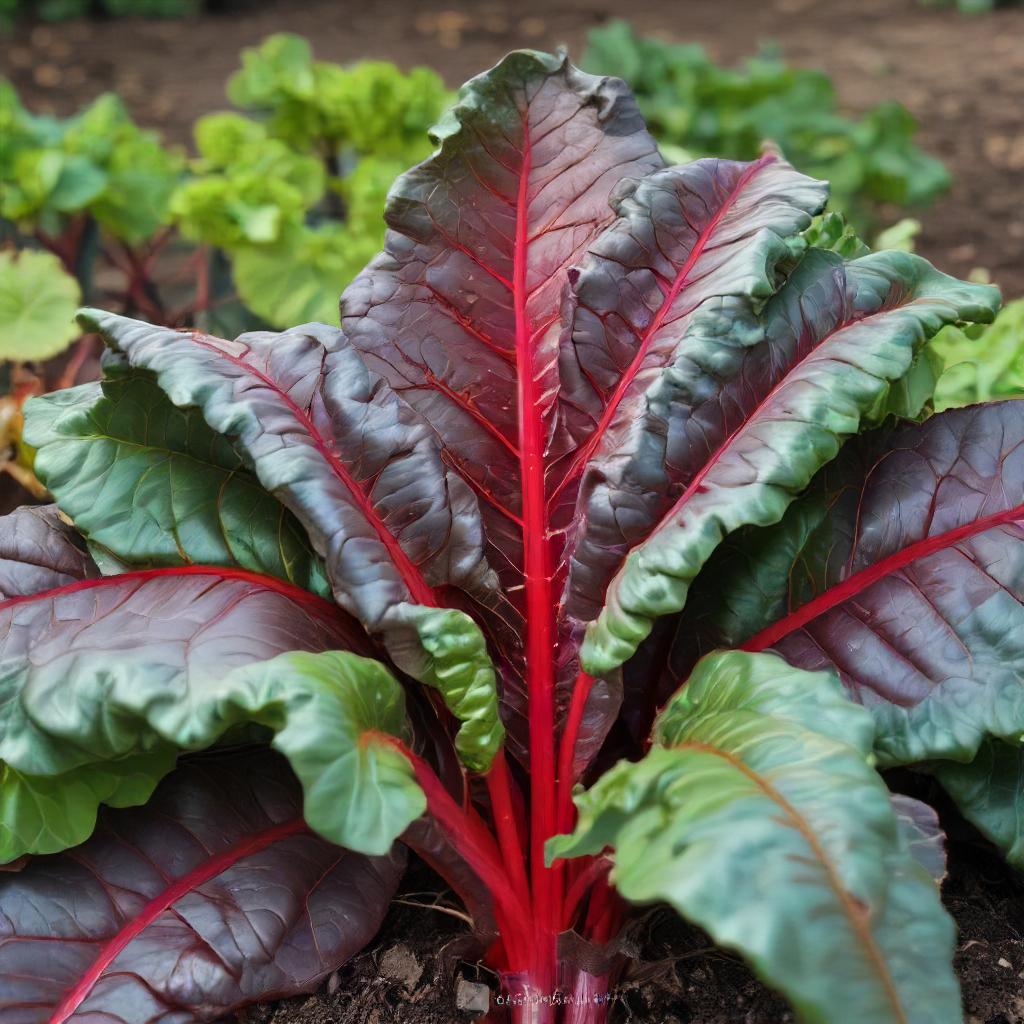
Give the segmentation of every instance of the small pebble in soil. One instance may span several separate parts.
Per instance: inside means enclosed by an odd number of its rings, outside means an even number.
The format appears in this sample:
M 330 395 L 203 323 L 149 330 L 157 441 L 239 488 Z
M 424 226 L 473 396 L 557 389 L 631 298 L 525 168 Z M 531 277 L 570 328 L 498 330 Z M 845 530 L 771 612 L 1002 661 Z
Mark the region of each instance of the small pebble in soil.
M 490 989 L 486 984 L 472 982 L 460 977 L 456 992 L 456 1006 L 459 1011 L 476 1017 L 487 1013 L 490 1007 Z

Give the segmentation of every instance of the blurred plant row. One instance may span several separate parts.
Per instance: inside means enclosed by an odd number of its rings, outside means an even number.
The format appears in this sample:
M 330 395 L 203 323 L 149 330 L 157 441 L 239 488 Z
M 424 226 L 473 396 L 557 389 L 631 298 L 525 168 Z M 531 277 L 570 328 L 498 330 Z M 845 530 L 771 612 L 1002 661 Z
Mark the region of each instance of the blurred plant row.
M 388 62 L 363 62 L 347 67 L 315 60 L 306 40 L 282 33 L 243 53 L 241 67 L 227 82 L 227 97 L 237 110 L 206 115 L 195 123 L 192 158 L 134 124 L 118 96 L 106 93 L 68 120 L 33 114 L 21 103 L 13 86 L 0 80 L 0 359 L 7 361 L 0 372 L 0 452 L 16 453 L 21 402 L 27 396 L 95 374 L 96 339 L 77 339 L 72 314 L 85 301 L 172 327 L 190 323 L 222 335 L 317 320 L 337 323 L 337 295 L 383 244 L 385 196 L 394 177 L 430 152 L 428 132 L 452 99 L 438 74 L 425 67 L 404 73 Z M 750 160 L 770 138 L 801 171 L 832 181 L 833 203 L 860 234 L 892 221 L 903 207 L 925 207 L 950 183 L 944 166 L 915 145 L 913 117 L 898 103 L 883 104 L 856 121 L 838 114 L 835 90 L 823 73 L 788 66 L 775 55 L 760 55 L 736 70 L 717 66 L 700 47 L 638 37 L 624 21 L 592 31 L 583 64 L 588 71 L 627 78 L 669 160 L 682 161 L 709 154 Z M 1011 306 L 993 329 L 1006 366 L 984 387 L 997 389 L 1023 375 L 1012 339 L 1020 339 L 1024 312 Z M 111 9 L 132 6 L 166 14 L 186 0 L 102 0 Z M 906 218 L 888 229 L 885 245 L 910 247 L 916 222 Z M 11 454 L 0 466 L 32 488 L 28 456 Z M 964 337 L 949 345 L 951 357 L 968 350 L 975 340 Z M 959 388 L 983 387 L 970 376 Z
M 202 0 L 0 0 L 0 28 L 10 27 L 18 18 L 27 17 L 54 22 L 89 16 L 127 17 L 131 16 L 152 17 L 182 17 L 215 6 Z

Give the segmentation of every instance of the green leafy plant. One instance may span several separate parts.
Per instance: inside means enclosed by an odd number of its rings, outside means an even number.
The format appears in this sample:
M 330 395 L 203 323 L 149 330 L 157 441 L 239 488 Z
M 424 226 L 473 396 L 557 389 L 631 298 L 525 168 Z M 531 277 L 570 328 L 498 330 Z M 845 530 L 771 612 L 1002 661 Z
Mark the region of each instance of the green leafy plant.
M 32 17 L 54 22 L 102 14 L 114 17 L 141 17 L 164 18 L 181 17 L 198 12 L 204 6 L 201 0 L 4 0 L 0 5 L 0 28 L 7 27 L 19 17 Z
M 350 280 L 383 244 L 381 213 L 388 187 L 399 170 L 427 154 L 426 130 L 438 119 L 449 97 L 438 75 L 423 67 L 403 75 L 392 63 L 364 62 L 348 67 L 314 60 L 308 43 L 296 35 L 278 34 L 242 54 L 242 67 L 227 84 L 230 101 L 255 115 L 251 118 L 229 113 L 211 115 L 197 122 L 195 133 L 199 159 L 193 166 L 194 178 L 180 188 L 173 202 L 173 213 L 189 237 L 229 253 L 236 285 L 246 305 L 268 323 L 281 327 L 306 319 L 335 320 L 338 283 Z
M 591 31 L 582 65 L 593 73 L 619 75 L 631 84 L 647 122 L 672 160 L 711 155 L 740 159 L 755 159 L 766 138 L 776 144 L 800 171 L 829 180 L 834 204 L 864 228 L 880 203 L 917 206 L 927 204 L 949 186 L 949 176 L 941 162 L 921 151 L 912 141 L 916 126 L 910 114 L 897 102 L 875 106 L 856 122 L 837 113 L 835 91 L 828 77 L 820 71 L 791 67 L 770 52 L 749 60 L 737 70 L 716 66 L 698 44 L 673 44 L 655 38 L 638 36 L 626 21 L 614 21 Z
M 1024 603 L 1024 405 L 1009 400 L 923 417 L 934 376 L 926 345 L 945 325 L 992 320 L 997 290 L 952 279 L 907 251 L 846 256 L 805 237 L 828 191 L 771 152 L 751 163 L 712 159 L 667 167 L 623 82 L 583 74 L 562 58 L 521 50 L 469 83 L 434 135 L 437 151 L 391 187 L 385 247 L 343 293 L 341 329 L 317 323 L 228 340 L 86 309 L 80 322 L 107 342 L 104 380 L 30 401 L 25 434 L 59 509 L 22 509 L 0 524 L 0 859 L 18 867 L 1 875 L 0 1009 L 29 1006 L 28 1019 L 214 1019 L 247 1002 L 309 989 L 373 935 L 410 847 L 435 867 L 465 904 L 482 957 L 502 976 L 515 1022 L 601 1022 L 617 963 L 613 941 L 635 905 L 664 900 L 749 961 L 806 1022 L 937 1024 L 961 1021 L 951 921 L 940 904 L 941 841 L 934 811 L 888 790 L 877 766 L 923 764 L 1018 864 Z M 840 222 L 820 221 L 819 238 L 847 235 Z
M 1024 299 L 1006 305 L 991 325 L 946 328 L 933 340 L 932 347 L 945 363 L 945 370 L 937 385 L 935 403 L 937 410 L 1008 397 L 1018 397 L 1024 394 Z
M 0 217 L 16 247 L 37 246 L 56 254 L 67 273 L 76 278 L 85 296 L 113 298 L 97 290 L 96 279 L 114 273 L 124 280 L 118 296 L 125 312 L 142 312 L 166 323 L 169 315 L 149 271 L 168 239 L 169 204 L 183 169 L 183 157 L 162 147 L 155 134 L 141 130 L 132 122 L 120 100 L 112 94 L 103 95 L 67 121 L 33 115 L 23 108 L 11 84 L 0 80 L 0 129 L 6 141 L 0 153 Z

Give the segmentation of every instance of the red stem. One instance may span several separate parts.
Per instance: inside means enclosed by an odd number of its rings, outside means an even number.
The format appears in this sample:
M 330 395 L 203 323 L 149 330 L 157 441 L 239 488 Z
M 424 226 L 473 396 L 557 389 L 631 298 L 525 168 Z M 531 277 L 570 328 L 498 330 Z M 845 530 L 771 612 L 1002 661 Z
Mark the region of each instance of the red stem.
M 508 876 L 493 838 L 476 817 L 468 814 L 451 796 L 430 765 L 412 751 L 399 739 L 388 734 L 372 732 L 373 736 L 397 749 L 412 765 L 416 778 L 426 797 L 428 810 L 459 854 L 486 885 L 495 899 L 495 910 L 506 951 L 512 964 L 524 965 L 530 946 L 531 930 L 527 906 L 520 901 Z
M 505 868 L 523 906 L 529 905 L 529 885 L 526 874 L 523 850 L 524 846 L 518 829 L 512 801 L 512 785 L 504 749 L 498 752 L 490 771 L 485 775 L 491 801 L 494 820 Z
M 559 752 L 558 783 L 558 818 L 557 825 L 559 833 L 567 832 L 572 828 L 574 816 L 574 807 L 572 799 L 572 789 L 576 780 L 573 765 L 578 738 L 587 700 L 592 689 L 594 681 L 593 677 L 581 670 L 577 677 L 573 690 L 568 714 Z
M 608 874 L 612 863 L 603 857 L 593 857 L 583 870 L 579 872 L 569 887 L 564 903 L 563 920 L 562 927 L 567 929 L 572 927 L 572 923 L 579 906 L 587 892 Z
M 515 345 L 518 387 L 518 434 L 524 534 L 524 584 L 526 600 L 526 670 L 529 699 L 529 722 L 531 807 L 530 854 L 534 919 L 537 925 L 539 983 L 550 988 L 554 983 L 555 941 L 560 916 L 559 874 L 544 867 L 543 842 L 556 832 L 556 761 L 554 745 L 554 646 L 552 577 L 545 494 L 545 429 L 534 367 L 533 333 L 527 307 L 528 292 L 527 275 L 529 232 L 529 185 L 532 162 L 528 125 L 523 125 L 523 151 L 517 198 L 512 287 L 515 317 Z

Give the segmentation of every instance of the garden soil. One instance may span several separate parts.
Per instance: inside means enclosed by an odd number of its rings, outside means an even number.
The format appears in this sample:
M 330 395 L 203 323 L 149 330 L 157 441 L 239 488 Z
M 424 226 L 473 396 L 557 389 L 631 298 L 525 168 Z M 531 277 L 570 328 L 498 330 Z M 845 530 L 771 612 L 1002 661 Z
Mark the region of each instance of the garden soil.
M 919 0 L 632 0 L 625 5 L 602 0 L 317 0 L 269 3 L 252 0 L 219 0 L 226 13 L 176 21 L 77 22 L 21 29 L 0 47 L 0 73 L 11 77 L 32 108 L 67 115 L 105 88 L 119 91 L 142 124 L 161 129 L 169 140 L 186 144 L 194 117 L 225 106 L 224 81 L 237 66 L 239 49 L 285 28 L 309 37 L 319 57 L 343 62 L 361 58 L 391 59 L 406 67 L 420 63 L 436 67 L 453 86 L 490 65 L 518 45 L 550 49 L 564 43 L 579 56 L 587 30 L 614 16 L 628 16 L 639 31 L 702 43 L 717 60 L 731 63 L 756 52 L 761 42 L 775 42 L 789 61 L 825 69 L 834 79 L 843 111 L 855 114 L 885 99 L 903 102 L 921 122 L 920 143 L 948 164 L 955 182 L 947 196 L 921 214 L 924 225 L 918 249 L 942 269 L 961 276 L 984 267 L 1010 298 L 1024 293 L 1024 4 L 975 17 Z
M 458 994 L 482 985 L 492 989 L 492 1004 L 500 991 L 497 979 L 482 967 L 459 960 L 459 942 L 466 927 L 448 912 L 454 905 L 439 880 L 422 864 L 414 861 L 376 943 L 331 977 L 318 993 L 252 1009 L 227 1024 L 470 1024 L 503 1024 L 502 1017 L 485 1018 L 458 1010 Z M 903 773 L 890 784 L 937 807 L 949 836 L 949 873 L 943 885 L 943 899 L 959 928 L 955 965 L 962 985 L 966 1024 L 1024 1024 L 1024 882 L 956 812 L 932 780 Z M 713 947 L 706 933 L 686 925 L 668 909 L 649 911 L 634 929 L 636 958 L 626 961 L 615 991 L 608 1024 L 793 1024 L 794 1017 L 781 999 L 758 982 L 739 960 Z
M 238 50 L 282 29 L 309 36 L 319 57 L 339 61 L 373 57 L 436 67 L 453 86 L 496 61 L 508 49 L 523 45 L 549 49 L 564 43 L 578 56 L 587 29 L 613 16 L 628 14 L 638 30 L 702 43 L 718 61 L 737 61 L 771 39 L 791 62 L 824 68 L 834 79 L 844 111 L 855 114 L 885 99 L 901 100 L 921 122 L 920 143 L 948 164 L 955 181 L 950 193 L 923 213 L 919 251 L 947 272 L 964 275 L 983 267 L 1010 298 L 1024 293 L 1024 6 L 973 18 L 910 0 L 633 0 L 624 8 L 602 0 L 517 0 L 513 3 L 414 0 L 312 0 L 302 3 L 242 3 L 220 14 L 180 21 L 79 22 L 19 29 L 0 48 L 0 74 L 11 77 L 32 109 L 67 115 L 105 89 L 120 92 L 141 124 L 161 130 L 169 141 L 185 144 L 195 116 L 225 106 L 224 81 L 237 65 Z M 446 1024 L 475 1019 L 458 1008 L 457 994 L 481 983 L 496 990 L 496 979 L 457 956 L 464 929 L 435 877 L 422 865 L 414 865 L 376 943 L 330 978 L 316 995 L 250 1009 L 240 1017 L 249 1024 Z M 782 1002 L 757 982 L 738 960 L 710 949 L 709 938 L 661 910 L 648 914 L 638 934 L 638 958 L 626 963 L 611 1014 L 613 1024 L 781 1024 L 792 1019 Z M 1024 1024 L 1024 885 L 947 806 L 944 821 L 951 832 L 950 871 L 943 895 L 960 928 L 956 961 L 970 1024 Z

